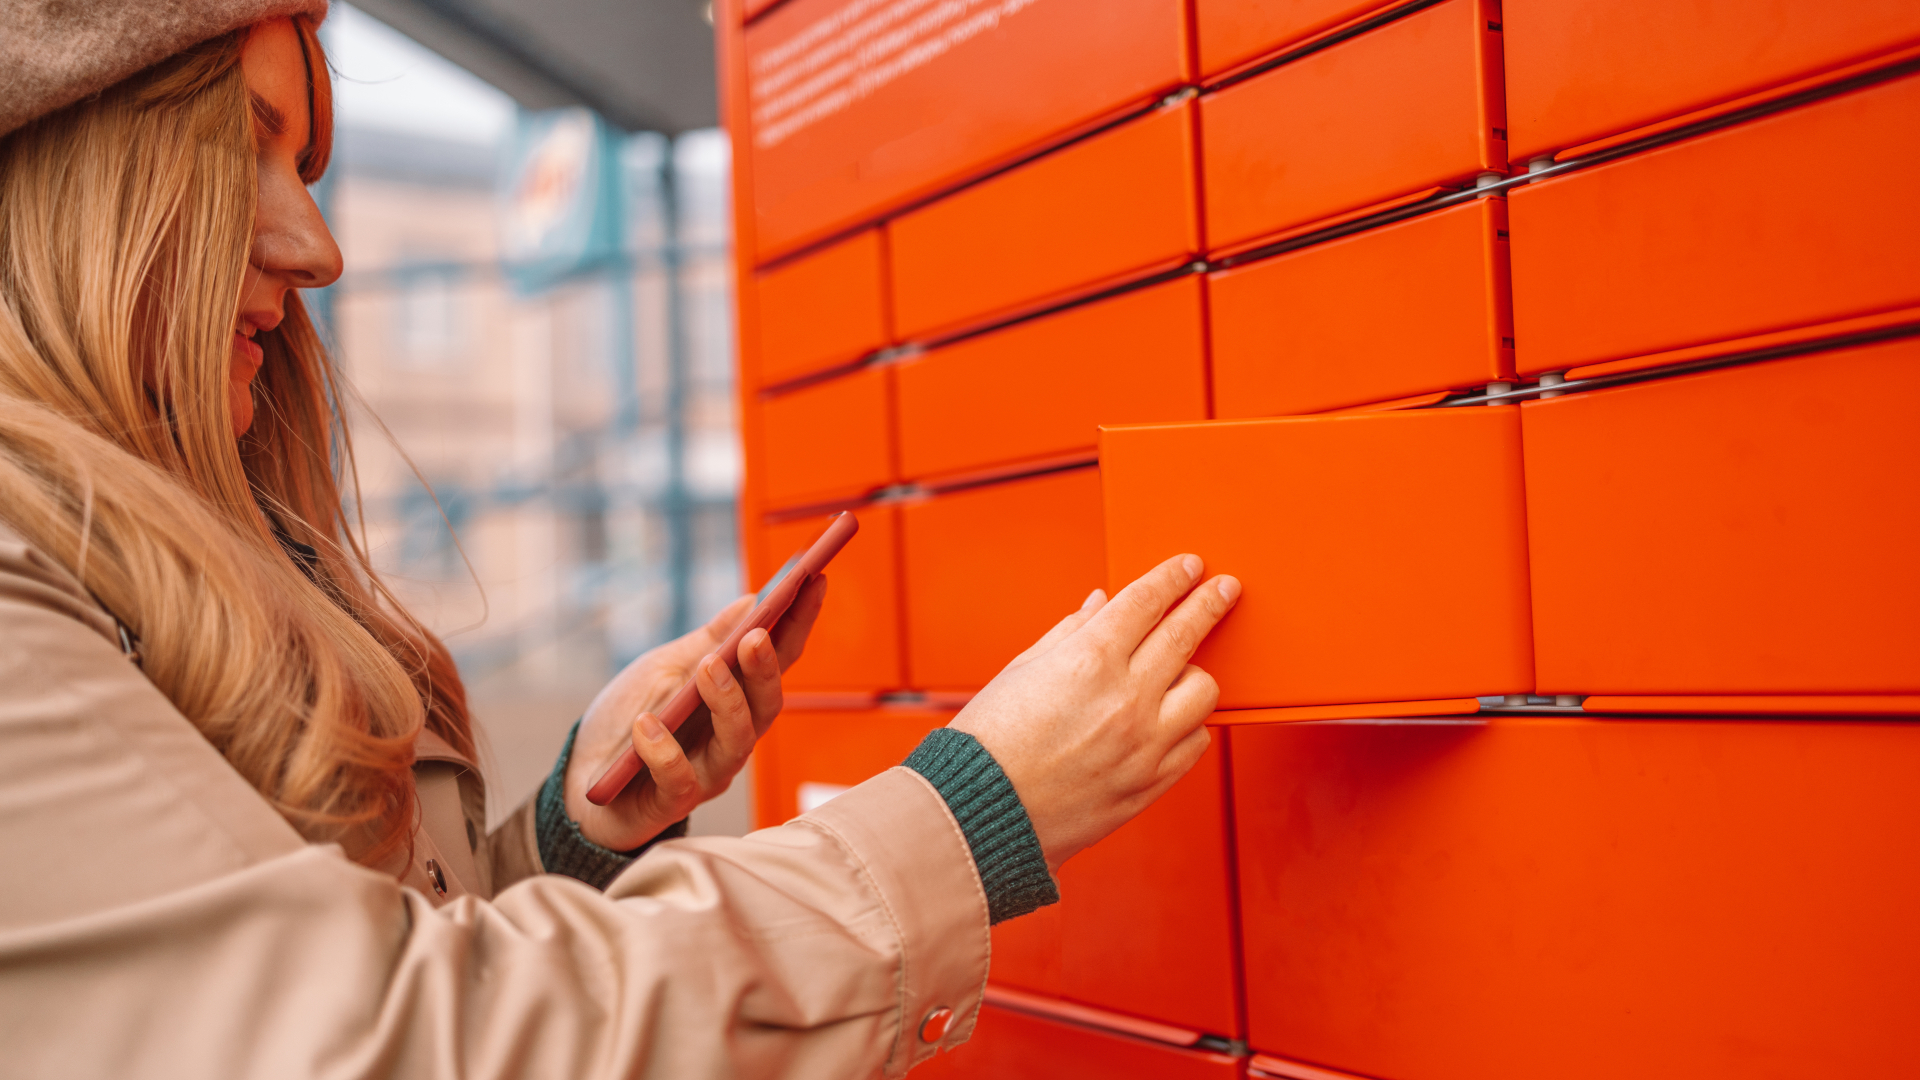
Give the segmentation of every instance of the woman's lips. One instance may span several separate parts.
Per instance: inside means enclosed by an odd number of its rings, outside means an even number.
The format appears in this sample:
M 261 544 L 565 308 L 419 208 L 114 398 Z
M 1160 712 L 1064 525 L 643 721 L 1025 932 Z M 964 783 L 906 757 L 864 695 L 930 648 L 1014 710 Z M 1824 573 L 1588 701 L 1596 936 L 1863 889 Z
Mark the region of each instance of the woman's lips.
M 246 364 L 245 377 L 250 380 L 258 371 L 264 362 L 264 353 L 261 344 L 237 331 L 233 334 L 235 357 L 236 361 Z

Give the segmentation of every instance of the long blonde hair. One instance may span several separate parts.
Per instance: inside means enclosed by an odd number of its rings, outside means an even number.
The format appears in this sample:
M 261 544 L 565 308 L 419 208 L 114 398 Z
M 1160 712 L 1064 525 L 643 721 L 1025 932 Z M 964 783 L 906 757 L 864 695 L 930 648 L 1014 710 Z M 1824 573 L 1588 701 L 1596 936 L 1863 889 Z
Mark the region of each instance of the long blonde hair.
M 411 749 L 422 723 L 470 756 L 475 749 L 463 691 L 447 649 L 387 593 L 344 515 L 341 486 L 352 475 L 350 442 L 340 421 L 338 376 L 295 293 L 277 330 L 259 335 L 266 359 L 255 384 L 255 421 L 236 444 L 226 391 L 231 342 L 252 241 L 256 186 L 251 100 L 239 68 L 245 30 L 204 44 L 0 140 L 0 518 L 69 570 L 139 638 L 144 674 L 309 839 L 340 841 L 365 864 L 386 865 L 410 843 L 416 814 Z M 309 65 L 314 137 L 299 166 L 310 184 L 324 171 L 331 146 L 331 97 L 313 25 L 296 20 Z M 296 565 L 284 540 L 311 546 L 319 554 Z

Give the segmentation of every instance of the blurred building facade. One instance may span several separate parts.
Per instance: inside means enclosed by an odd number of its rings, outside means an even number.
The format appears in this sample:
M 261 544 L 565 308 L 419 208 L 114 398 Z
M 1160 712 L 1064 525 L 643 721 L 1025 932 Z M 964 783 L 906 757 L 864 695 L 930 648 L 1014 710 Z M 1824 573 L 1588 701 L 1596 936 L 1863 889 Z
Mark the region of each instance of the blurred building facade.
M 361 513 L 376 562 L 409 607 L 445 637 L 467 681 L 475 713 L 491 743 L 496 816 L 512 808 L 543 779 L 567 730 L 607 678 L 641 652 L 703 622 L 743 588 L 734 526 L 740 462 L 733 396 L 726 141 L 713 130 L 668 137 L 616 133 L 586 113 L 520 115 L 494 140 L 365 122 L 366 105 L 342 111 L 333 168 L 317 192 L 344 253 L 342 281 L 312 299 L 356 398 L 348 420 L 355 444 Z M 525 143 L 557 122 L 597 130 L 606 158 L 595 243 L 568 263 L 535 265 L 513 230 L 526 217 L 530 180 Z M 695 822 L 707 831 L 745 830 L 745 783 Z M 333 44 L 340 80 L 353 76 L 350 42 Z M 362 83 L 346 95 L 375 96 L 380 85 Z

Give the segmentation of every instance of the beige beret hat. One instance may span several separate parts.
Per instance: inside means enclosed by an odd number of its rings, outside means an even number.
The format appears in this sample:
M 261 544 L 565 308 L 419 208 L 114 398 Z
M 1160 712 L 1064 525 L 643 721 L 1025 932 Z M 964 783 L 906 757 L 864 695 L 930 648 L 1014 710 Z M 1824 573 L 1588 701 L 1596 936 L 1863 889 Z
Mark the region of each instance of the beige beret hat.
M 0 0 L 0 136 L 109 86 L 191 46 L 237 28 L 273 18 L 301 14 L 325 18 L 329 0 Z

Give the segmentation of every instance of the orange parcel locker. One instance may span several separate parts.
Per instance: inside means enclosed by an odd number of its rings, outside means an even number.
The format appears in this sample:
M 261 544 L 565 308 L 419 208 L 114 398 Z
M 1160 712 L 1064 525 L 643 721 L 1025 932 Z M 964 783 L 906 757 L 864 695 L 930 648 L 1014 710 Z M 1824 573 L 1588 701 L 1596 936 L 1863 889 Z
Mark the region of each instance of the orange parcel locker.
M 739 438 L 744 458 L 736 518 L 739 531 L 739 556 L 752 578 L 752 570 L 770 557 L 765 545 L 766 535 L 762 511 L 764 507 L 764 461 L 766 449 L 762 420 L 765 402 L 759 393 L 746 388 L 746 357 L 743 349 L 737 359 L 740 379 L 736 386 L 735 400 L 738 408 Z
M 922 336 L 1149 271 L 1177 266 L 1199 251 L 1194 185 L 1191 106 L 1182 103 L 1165 107 L 894 219 L 888 225 L 896 332 L 902 339 Z
M 927 690 L 976 691 L 1061 619 L 1078 609 L 1090 592 L 1101 586 L 1103 573 L 1100 482 L 1097 469 L 1083 468 L 959 491 L 901 506 L 902 551 L 906 604 L 908 674 L 911 686 Z
M 1310 413 L 1513 378 L 1505 201 L 1488 198 L 1216 273 L 1209 280 L 1215 416 L 1229 418 Z
M 1230 854 L 1226 822 L 1225 729 L 1213 731 L 1215 741 L 1199 762 L 1156 803 L 1112 835 L 1065 864 L 1060 872 L 1061 992 L 1070 1000 L 1230 1038 L 1240 1035 L 1236 1014 Z
M 1703 0 L 1682 4 L 1651 0 L 1504 0 L 1511 157 L 1516 163 L 1737 98 L 1920 42 L 1920 10 L 1908 0 L 1853 0 L 1841 5 L 1808 0 Z
M 1290 45 L 1299 43 L 1394 4 L 1391 0 L 1194 0 L 1197 45 L 1201 76 L 1207 78 Z
M 1506 170 L 1499 69 L 1498 7 L 1493 0 L 1447 0 L 1431 7 L 1200 99 L 1207 237 L 1212 251 L 1230 250 L 1272 233 L 1439 186 L 1469 183 L 1481 172 Z
M 1355 415 L 1104 429 L 1101 446 L 1109 584 L 1118 586 L 1174 554 L 1190 551 L 1205 560 L 1208 574 L 1231 573 L 1243 583 L 1243 596 L 1193 657 L 1219 681 L 1221 709 L 1432 700 L 1531 692 L 1533 685 L 1519 415 L 1512 407 L 1482 406 Z
M 1920 174 L 1920 138 L 1888 138 L 1889 132 L 1912 132 L 1920 112 L 1920 76 L 1908 76 L 1515 190 L 1511 194 L 1513 284 L 1518 370 L 1525 375 L 1783 330 L 1920 304 L 1920 205 L 1915 199 L 1913 177 Z M 1842 181 L 1825 191 L 1780 181 L 1817 162 L 1851 161 Z
M 736 132 L 736 144 L 754 172 L 756 262 L 773 258 L 996 167 L 1111 114 L 1149 103 L 1187 80 L 1184 0 L 1104 0 L 1096 5 L 1066 3 L 926 4 L 903 0 L 792 0 L 753 22 L 745 31 L 748 131 Z
M 790 709 L 782 713 L 755 748 L 755 827 L 774 827 L 903 762 L 929 730 L 946 725 L 954 714 L 930 710 L 877 707 L 860 709 L 828 710 Z
M 1238 1058 L 1202 1050 L 1185 1049 L 988 1004 L 981 1007 L 975 1031 L 969 1041 L 916 1067 L 914 1077 L 938 1080 L 1060 1080 L 1067 1077 L 1094 1080 L 1233 1080 L 1240 1076 Z
M 861 528 L 827 568 L 828 594 L 818 621 L 810 634 L 802 657 L 784 674 L 783 685 L 790 690 L 829 692 L 881 692 L 903 685 L 900 634 L 896 507 L 872 504 L 855 510 Z M 765 559 L 753 567 L 753 582 L 764 583 L 794 554 L 808 547 L 825 528 L 829 517 L 821 515 L 766 525 Z
M 1920 1074 L 1920 1044 L 1900 1036 L 1920 989 L 1920 866 L 1909 856 L 1920 836 L 1911 778 L 1920 767 L 1920 725 L 1898 723 L 1528 719 L 1280 724 L 1235 729 L 1233 762 L 1251 1044 L 1256 1050 L 1364 1076 L 1457 1080 L 1611 1080 L 1618 1077 L 1901 1076 Z
M 1230 853 L 1225 815 L 1225 730 L 1214 731 L 1215 745 L 1158 801 L 1115 832 L 1065 865 L 1059 874 L 1060 903 L 993 927 L 993 984 L 1223 1038 L 1239 1037 L 1235 992 Z
M 1206 419 L 1207 403 L 1204 312 L 1199 278 L 1187 277 L 960 341 L 898 365 L 899 431 L 902 475 L 918 479 L 1082 452 L 1093 453 L 1099 424 Z
M 758 304 L 759 360 L 758 385 L 773 385 L 854 360 L 887 344 L 882 236 L 877 228 L 755 276 Z
M 886 366 L 872 367 L 766 399 L 761 410 L 763 496 L 773 509 L 858 498 L 895 480 L 891 427 L 892 370 Z
M 1839 351 L 1651 381 L 1530 404 L 1522 408 L 1539 687 L 1545 693 L 1694 694 L 1909 694 L 1920 691 L 1920 503 L 1913 497 L 1920 468 L 1920 429 L 1911 403 L 1920 395 L 1920 339 L 1909 338 Z
M 992 984 L 1056 998 L 1063 994 L 1063 936 L 1062 904 L 1055 904 L 993 926 L 991 932 L 991 963 L 989 978 Z

